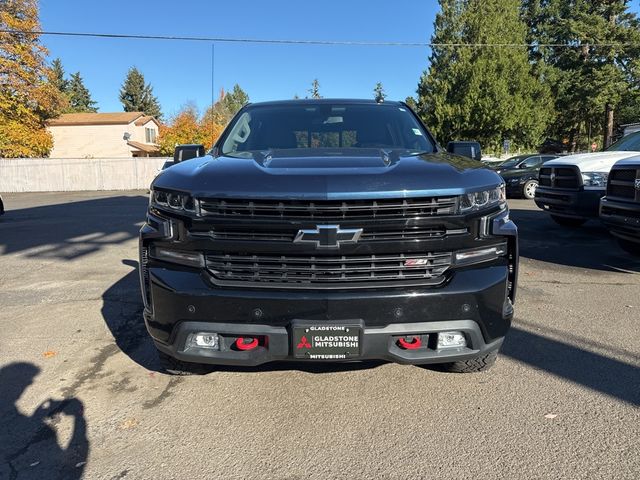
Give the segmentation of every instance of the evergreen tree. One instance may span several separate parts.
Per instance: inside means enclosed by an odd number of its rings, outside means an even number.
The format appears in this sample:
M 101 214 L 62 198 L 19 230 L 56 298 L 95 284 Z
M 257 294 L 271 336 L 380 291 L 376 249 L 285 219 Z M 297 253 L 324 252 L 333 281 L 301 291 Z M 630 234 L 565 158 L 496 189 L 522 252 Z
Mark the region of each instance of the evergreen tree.
M 236 113 L 245 105 L 249 102 L 249 95 L 237 84 L 235 84 L 232 91 L 228 94 L 222 88 L 218 99 L 213 105 L 208 108 L 203 117 L 205 122 L 212 122 L 217 125 L 226 126 Z
M 374 98 L 377 103 L 385 102 L 384 101 L 387 95 L 386 94 L 384 90 L 383 86 L 381 82 L 377 82 L 375 86 L 373 91 L 374 93 Z
M 59 57 L 53 60 L 51 67 L 51 82 L 57 89 L 61 93 L 65 94 L 68 89 L 68 82 L 65 78 L 65 72 L 61 61 Z
M 143 75 L 136 67 L 132 67 L 128 72 L 124 82 L 121 88 L 119 98 L 126 112 L 143 112 L 148 115 L 161 119 L 162 115 L 160 105 L 157 99 L 153 94 L 152 86 L 148 83 L 146 83 Z
M 84 84 L 83 80 L 79 72 L 76 73 L 72 74 L 67 87 L 67 94 L 69 101 L 69 105 L 68 112 L 78 113 L 83 112 L 97 112 L 97 103 L 92 99 L 89 91 Z
M 311 94 L 311 98 L 316 99 L 318 99 L 323 98 L 322 97 L 319 92 L 320 85 L 318 79 L 314 79 L 311 88 L 307 91 Z
M 418 89 L 418 112 L 442 142 L 466 139 L 478 140 L 487 151 L 500 152 L 504 139 L 510 139 L 514 148 L 535 148 L 542 142 L 547 125 L 554 118 L 550 90 L 538 78 L 529 61 L 527 49 L 523 47 L 501 47 L 447 46 L 441 44 L 524 44 L 528 30 L 520 17 L 520 0 L 440 0 L 441 11 L 436 18 L 432 43 L 437 44 L 432 51 L 429 70 L 422 75 Z
M 416 100 L 413 96 L 408 96 L 410 97 L 406 97 L 405 102 L 414 112 L 417 112 L 418 110 L 418 106 Z
M 556 110 L 562 113 L 551 128 L 550 134 L 567 138 L 573 149 L 586 147 L 587 140 L 585 133 L 589 131 L 604 135 L 604 143 L 609 145 L 613 131 L 615 112 L 622 108 L 617 120 L 623 122 L 629 106 L 634 104 L 640 80 L 640 48 L 640 28 L 636 15 L 628 11 L 628 0 L 524 0 L 523 5 L 523 18 L 530 27 L 529 42 L 540 44 L 556 44 L 562 47 L 544 47 L 531 49 L 531 58 L 546 80 L 554 89 Z M 611 44 L 607 46 L 594 46 L 594 44 Z
M 231 117 L 232 116 L 235 115 L 241 108 L 249 102 L 249 97 L 247 93 L 237 84 L 235 84 L 232 91 L 224 96 L 223 101 L 226 108 Z

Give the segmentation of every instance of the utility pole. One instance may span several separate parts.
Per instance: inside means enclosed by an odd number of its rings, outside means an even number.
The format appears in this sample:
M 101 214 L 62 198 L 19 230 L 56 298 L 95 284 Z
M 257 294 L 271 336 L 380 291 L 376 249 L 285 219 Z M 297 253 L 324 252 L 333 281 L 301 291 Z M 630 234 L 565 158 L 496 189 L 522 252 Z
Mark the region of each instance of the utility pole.
M 613 137 L 614 121 L 614 106 L 608 101 L 605 106 L 605 117 L 604 130 L 603 147 L 605 149 L 611 145 Z M 614 34 L 617 17 L 612 11 L 609 11 L 609 19 L 610 34 Z M 608 61 L 612 64 L 614 63 L 615 59 L 614 47 L 610 47 L 608 55 Z

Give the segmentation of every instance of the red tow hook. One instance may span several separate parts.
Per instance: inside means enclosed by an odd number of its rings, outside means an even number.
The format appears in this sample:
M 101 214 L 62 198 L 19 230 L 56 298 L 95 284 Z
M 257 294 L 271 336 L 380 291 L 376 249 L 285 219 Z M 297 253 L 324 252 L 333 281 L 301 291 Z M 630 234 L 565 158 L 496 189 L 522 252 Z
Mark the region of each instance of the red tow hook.
M 422 343 L 421 338 L 418 336 L 413 336 L 410 341 L 405 340 L 405 338 L 399 338 L 398 341 L 399 346 L 404 349 L 411 350 L 417 349 L 421 347 Z
M 238 337 L 235 343 L 235 346 L 240 350 L 245 351 L 255 349 L 258 345 L 258 338 L 252 338 L 254 339 L 249 338 L 247 339 L 243 337 Z M 248 344 L 246 341 L 249 340 Z

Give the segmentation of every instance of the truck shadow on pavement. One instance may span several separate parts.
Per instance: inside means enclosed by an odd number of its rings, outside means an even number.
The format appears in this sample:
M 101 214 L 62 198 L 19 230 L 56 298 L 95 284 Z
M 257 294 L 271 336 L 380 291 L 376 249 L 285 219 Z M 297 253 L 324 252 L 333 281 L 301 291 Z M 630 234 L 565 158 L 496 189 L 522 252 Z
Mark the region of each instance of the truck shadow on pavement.
M 120 244 L 136 237 L 145 215 L 148 198 L 141 196 L 116 196 L 8 210 L 0 223 L 0 249 L 6 254 L 19 252 L 28 257 L 71 261 L 94 253 L 109 245 Z
M 501 354 L 512 359 L 593 390 L 634 405 L 640 405 L 640 368 L 631 364 L 526 330 L 514 325 L 510 330 L 501 349 Z M 639 360 L 636 354 L 635 363 L 637 364 Z
M 66 398 L 62 400 L 48 399 L 39 406 L 31 416 L 23 414 L 17 407 L 18 400 L 40 372 L 38 367 L 30 363 L 11 363 L 0 368 L 0 387 L 2 391 L 0 398 L 0 417 L 2 421 L 0 432 L 0 478 L 13 480 L 23 478 L 61 479 L 70 480 L 82 478 L 89 452 L 86 423 L 83 411 L 83 403 L 77 398 Z M 73 429 L 66 449 L 59 445 L 56 427 L 63 415 L 73 418 Z
M 518 227 L 521 257 L 566 266 L 605 271 L 628 272 L 640 272 L 640 259 L 627 253 L 618 246 L 615 239 L 598 220 L 591 220 L 581 227 L 574 228 L 560 226 L 551 219 L 549 214 L 541 210 L 526 210 L 514 208 L 510 212 L 510 216 Z

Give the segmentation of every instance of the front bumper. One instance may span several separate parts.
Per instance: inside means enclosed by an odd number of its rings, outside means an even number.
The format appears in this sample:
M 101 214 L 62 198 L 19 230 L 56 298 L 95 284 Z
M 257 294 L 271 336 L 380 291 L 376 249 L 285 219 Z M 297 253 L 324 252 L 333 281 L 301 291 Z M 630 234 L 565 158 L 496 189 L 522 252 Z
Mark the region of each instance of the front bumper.
M 605 195 L 605 190 L 587 190 L 583 189 L 577 190 L 571 190 L 538 186 L 535 195 L 535 202 L 537 206 L 553 215 L 575 218 L 598 218 L 600 199 Z
M 632 202 L 625 202 L 613 200 L 607 197 L 601 199 L 600 210 L 600 218 L 612 234 L 622 239 L 634 242 L 640 243 L 640 204 Z
M 182 361 L 213 364 L 254 366 L 273 361 L 304 360 L 293 357 L 293 349 L 291 329 L 287 327 L 276 327 L 260 324 L 215 323 L 186 321 L 178 324 L 173 343 L 166 344 L 156 341 L 155 345 L 161 351 Z M 400 323 L 378 328 L 363 328 L 362 333 L 362 341 L 361 355 L 351 360 L 385 360 L 405 364 L 423 364 L 449 362 L 464 360 L 500 348 L 504 338 L 499 338 L 486 343 L 477 323 L 471 320 L 458 321 L 410 323 Z M 203 331 L 217 332 L 222 340 L 220 352 L 202 348 L 183 348 L 189 334 Z M 438 331 L 462 331 L 467 339 L 467 346 L 438 349 L 436 344 Z M 419 335 L 431 338 L 423 348 L 412 350 L 402 349 L 397 343 L 397 338 L 408 335 Z M 249 351 L 240 351 L 232 347 L 234 340 L 239 337 L 259 337 L 263 340 L 257 348 Z
M 158 349 L 181 360 L 202 363 L 252 365 L 278 360 L 294 360 L 291 329 L 294 322 L 301 319 L 325 325 L 356 321 L 361 324 L 363 333 L 361 354 L 357 359 L 381 359 L 404 363 L 437 363 L 470 358 L 489 350 L 499 347 L 511 323 L 513 308 L 507 293 L 509 270 L 508 265 L 494 265 L 457 271 L 445 287 L 332 292 L 241 290 L 210 287 L 203 272 L 153 267 L 149 269 L 151 308 L 146 308 L 144 316 L 147 328 Z M 229 348 L 219 351 L 185 348 L 187 335 L 201 331 L 219 333 L 228 340 L 222 344 L 231 345 L 237 337 L 265 337 L 264 344 L 252 351 L 239 351 Z M 437 350 L 431 340 L 425 348 L 411 351 L 401 349 L 396 345 L 397 335 L 427 335 L 450 330 L 464 331 L 468 347 Z

